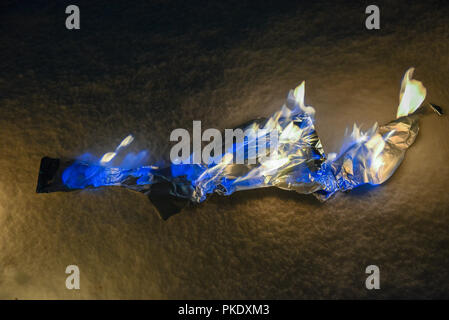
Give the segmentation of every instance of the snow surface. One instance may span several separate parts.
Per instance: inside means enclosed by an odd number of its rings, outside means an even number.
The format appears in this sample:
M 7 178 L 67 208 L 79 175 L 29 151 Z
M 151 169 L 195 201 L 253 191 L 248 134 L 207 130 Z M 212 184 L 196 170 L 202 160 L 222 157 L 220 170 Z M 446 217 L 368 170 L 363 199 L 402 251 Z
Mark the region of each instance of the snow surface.
M 12 299 L 39 298 L 158 298 L 449 298 L 449 165 L 449 118 L 429 113 L 422 118 L 419 136 L 394 176 L 381 187 L 363 187 L 348 194 L 340 194 L 322 205 L 313 197 L 275 189 L 240 192 L 228 197 L 212 196 L 202 204 L 163 221 L 144 195 L 119 188 L 105 188 L 68 193 L 35 194 L 40 159 L 44 156 L 72 158 L 86 151 L 99 155 L 112 150 L 129 133 L 136 135 L 131 150 L 149 149 L 154 163 L 169 155 L 169 133 L 177 127 L 191 128 L 193 120 L 201 120 L 204 128 L 230 128 L 257 117 L 270 115 L 281 106 L 289 89 L 306 79 L 306 103 L 316 108 L 316 127 L 326 153 L 338 150 L 346 128 L 356 122 L 368 128 L 376 121 L 383 124 L 395 118 L 401 76 L 410 65 L 416 67 L 415 78 L 421 80 L 428 89 L 428 100 L 449 109 L 449 9 L 445 1 L 407 2 L 375 1 L 381 9 L 381 31 L 367 31 L 364 25 L 366 2 L 325 1 L 254 4 L 245 1 L 199 2 L 154 1 L 150 3 L 78 2 L 81 10 L 81 31 L 65 30 L 65 4 L 36 1 L 28 5 L 12 0 L 2 2 L 0 14 L 0 298 Z M 381 290 L 367 291 L 364 286 L 366 265 L 377 264 L 381 270 Z M 81 290 L 67 290 L 65 268 L 72 263 L 79 266 L 81 273 Z

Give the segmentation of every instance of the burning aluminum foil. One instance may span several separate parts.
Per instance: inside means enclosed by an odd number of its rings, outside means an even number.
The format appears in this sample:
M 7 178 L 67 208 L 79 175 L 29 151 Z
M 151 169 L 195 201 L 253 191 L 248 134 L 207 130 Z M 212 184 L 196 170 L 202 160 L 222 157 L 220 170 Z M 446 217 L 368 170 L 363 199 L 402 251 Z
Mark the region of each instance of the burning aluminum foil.
M 418 133 L 418 116 L 415 112 L 421 105 L 426 95 L 426 90 L 422 83 L 412 78 L 414 69 L 410 68 L 405 74 L 401 86 L 397 119 L 383 126 L 374 125 L 369 131 L 363 133 L 355 124 L 352 134 L 347 136 L 339 153 L 326 156 L 314 126 L 315 109 L 304 104 L 305 82 L 301 83 L 295 90 L 291 90 L 283 107 L 265 121 L 255 120 L 245 127 L 245 132 L 250 132 L 245 142 L 235 145 L 216 162 L 209 164 L 172 164 L 164 168 L 137 165 L 136 159 L 141 160 L 146 154 L 128 154 L 123 163 L 118 166 L 108 165 L 118 152 L 132 142 L 132 136 L 126 137 L 114 152 L 107 153 L 99 160 L 89 155 L 85 155 L 76 160 L 65 160 L 42 158 L 37 189 L 37 193 L 80 189 L 105 186 L 121 186 L 146 194 L 157 208 L 164 219 L 181 210 L 187 202 L 198 203 L 204 201 L 209 193 L 228 195 L 236 191 L 265 187 L 276 187 L 304 194 L 312 194 L 322 201 L 326 200 L 337 191 L 347 191 L 363 184 L 381 184 L 391 177 L 404 158 L 405 152 L 414 141 Z M 274 129 L 278 132 L 278 140 L 275 146 L 270 145 L 270 149 L 265 156 L 255 158 L 255 153 L 245 152 L 245 164 L 235 164 L 232 150 L 256 146 L 254 142 L 262 137 L 266 139 Z

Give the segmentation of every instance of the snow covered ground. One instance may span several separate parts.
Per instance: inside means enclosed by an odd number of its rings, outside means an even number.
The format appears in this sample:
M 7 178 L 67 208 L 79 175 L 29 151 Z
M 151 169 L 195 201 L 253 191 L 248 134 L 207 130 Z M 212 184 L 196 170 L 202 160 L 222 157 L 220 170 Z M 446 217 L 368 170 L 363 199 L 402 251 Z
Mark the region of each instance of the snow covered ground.
M 44 156 L 72 158 L 87 151 L 99 155 L 111 150 L 129 133 L 136 135 L 131 150 L 149 149 L 153 162 L 169 155 L 169 134 L 175 127 L 191 128 L 193 120 L 201 120 L 203 127 L 230 128 L 257 117 L 270 115 L 281 106 L 289 89 L 306 79 L 306 102 L 316 108 L 316 127 L 326 152 L 337 151 L 346 129 L 355 122 L 367 128 L 375 122 L 384 123 L 395 118 L 401 77 L 409 66 L 416 67 L 415 77 L 427 86 L 428 100 L 449 109 L 449 8 L 444 1 L 407 2 L 375 1 L 381 10 L 381 30 L 365 30 L 365 1 L 331 1 L 252 3 L 244 1 L 187 1 L 180 4 L 172 1 L 132 2 L 78 1 L 81 12 L 81 31 L 65 30 L 65 4 L 36 1 L 28 5 L 8 0 L 0 8 L 0 298 L 107 298 L 449 298 L 449 165 L 449 119 L 430 113 L 422 118 L 419 136 L 394 176 L 384 186 L 360 188 L 348 194 L 340 194 L 322 205 L 312 197 L 275 189 L 266 189 L 237 193 L 229 197 L 212 196 L 200 206 L 188 209 L 164 222 L 144 195 L 119 188 L 106 188 L 69 193 L 35 194 L 40 159 Z M 377 264 L 381 271 L 381 290 L 367 291 L 364 286 L 366 265 Z M 81 273 L 81 290 L 67 290 L 65 268 L 72 263 L 79 266 Z

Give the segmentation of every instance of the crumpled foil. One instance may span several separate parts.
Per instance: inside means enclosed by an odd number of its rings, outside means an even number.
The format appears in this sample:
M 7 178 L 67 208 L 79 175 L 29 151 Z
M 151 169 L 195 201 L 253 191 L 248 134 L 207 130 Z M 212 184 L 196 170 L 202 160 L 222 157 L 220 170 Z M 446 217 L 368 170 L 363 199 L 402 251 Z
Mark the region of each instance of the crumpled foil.
M 224 195 L 228 195 L 236 191 L 265 187 L 277 187 L 283 189 L 292 190 L 306 194 L 333 189 L 335 185 L 335 180 L 332 175 L 325 174 L 323 166 L 326 158 L 321 142 L 314 127 L 313 114 L 307 112 L 295 101 L 293 91 L 290 91 L 287 102 L 280 111 L 276 113 L 263 124 L 258 129 L 268 131 L 276 129 L 278 133 L 278 139 L 276 150 L 268 152 L 267 157 L 263 159 L 257 159 L 257 163 L 253 165 L 237 164 L 231 164 L 232 156 L 227 164 L 213 166 L 204 170 L 199 178 L 193 181 L 194 189 L 191 200 L 195 202 L 202 202 L 208 194 L 213 192 Z M 245 129 L 253 127 L 254 123 L 250 123 Z M 272 126 L 274 121 L 276 125 Z
M 374 185 L 381 184 L 391 177 L 404 158 L 405 152 L 415 140 L 419 129 L 417 116 L 406 116 L 395 120 L 385 125 L 375 128 L 363 142 L 354 144 L 341 153 L 331 164 L 332 171 L 337 181 L 338 189 L 342 191 L 347 191 L 352 189 L 357 186 L 368 183 Z M 373 150 L 370 148 L 372 143 L 380 143 L 384 143 L 382 151 L 378 155 L 373 157 Z
M 375 125 L 365 133 L 355 126 L 351 135 L 347 137 L 339 153 L 326 156 L 314 126 L 314 108 L 304 105 L 304 83 L 290 92 L 285 103 L 281 109 L 265 121 L 255 120 L 244 127 L 244 130 L 254 128 L 258 129 L 257 134 L 249 135 L 243 145 L 234 145 L 234 149 L 251 146 L 255 139 L 268 138 L 268 133 L 277 129 L 278 139 L 275 148 L 269 148 L 266 156 L 257 158 L 255 162 L 248 161 L 250 157 L 249 152 L 245 153 L 245 164 L 234 164 L 232 153 L 225 153 L 218 163 L 204 164 L 172 164 L 164 168 L 158 168 L 153 166 L 125 167 L 110 167 L 89 159 L 83 159 L 63 161 L 46 157 L 42 159 L 37 188 L 37 193 L 80 189 L 104 186 L 121 186 L 146 194 L 157 208 L 164 219 L 180 211 L 187 202 L 196 203 L 204 201 L 209 193 L 228 195 L 236 191 L 265 187 L 276 187 L 304 194 L 313 194 L 321 201 L 325 201 L 337 191 L 347 191 L 363 184 L 380 184 L 390 178 L 402 161 L 406 151 L 414 141 L 418 133 L 418 115 L 413 114 L 423 101 L 426 91 L 420 82 L 412 79 L 413 68 L 404 75 L 400 93 L 400 103 L 397 119 L 381 126 Z

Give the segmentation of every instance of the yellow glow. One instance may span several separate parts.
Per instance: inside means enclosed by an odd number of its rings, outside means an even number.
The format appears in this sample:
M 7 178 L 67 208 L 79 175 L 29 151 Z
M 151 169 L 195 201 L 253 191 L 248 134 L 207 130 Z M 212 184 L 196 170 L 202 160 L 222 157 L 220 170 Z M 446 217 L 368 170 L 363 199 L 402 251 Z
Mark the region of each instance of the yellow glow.
M 129 144 L 133 142 L 134 138 L 132 135 L 128 135 L 125 139 L 123 139 L 119 146 L 118 145 L 117 149 L 128 146 Z
M 298 104 L 302 107 L 304 106 L 305 86 L 305 82 L 304 80 L 301 84 L 294 89 L 294 95 L 296 100 Z
M 119 149 L 123 148 L 127 146 L 133 142 L 134 138 L 132 135 L 128 135 L 127 137 L 123 139 L 119 145 L 115 150 L 114 152 L 109 152 L 104 154 L 99 162 L 103 165 L 111 161 L 117 154 L 119 150 Z
M 302 110 L 307 114 L 314 116 L 315 112 L 315 110 L 313 107 L 305 105 L 305 82 L 304 80 L 301 84 L 294 89 L 294 97 L 300 108 Z
M 400 102 L 397 113 L 397 118 L 408 115 L 412 113 L 417 110 L 424 100 L 426 96 L 426 89 L 420 81 L 412 79 L 414 68 L 410 68 L 406 72 L 402 81 L 400 95 Z
M 101 164 L 104 164 L 109 162 L 116 156 L 116 152 L 109 152 L 104 154 L 100 161 Z

